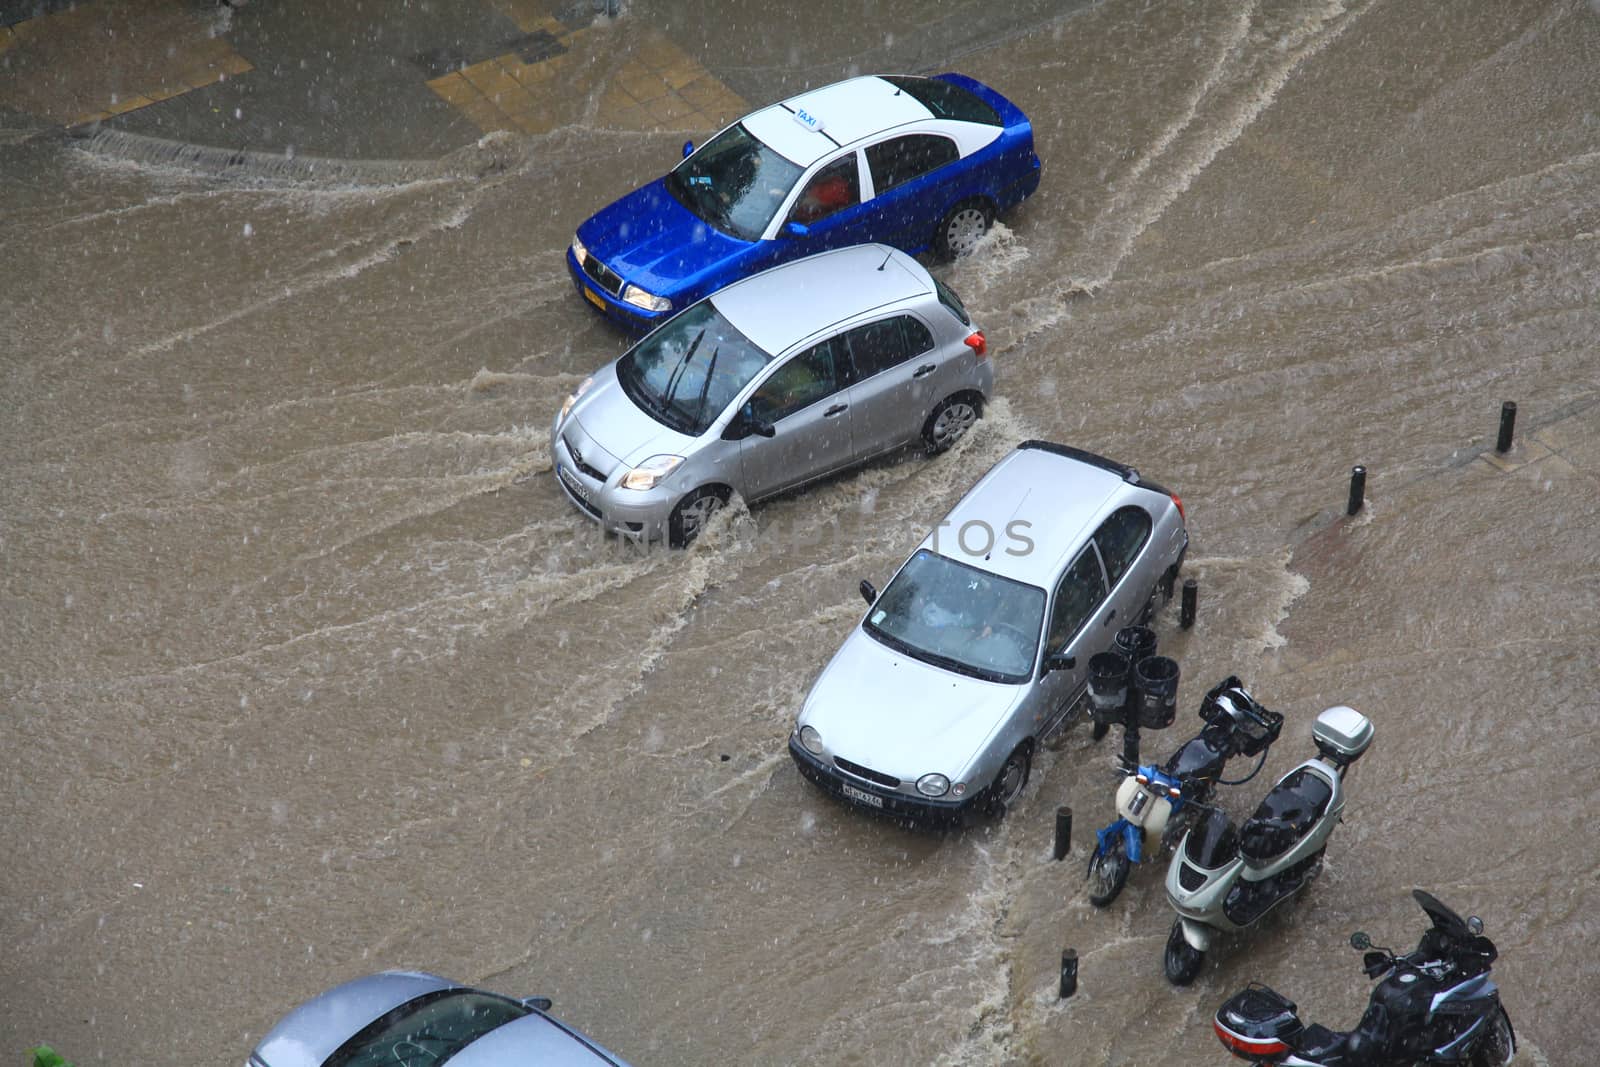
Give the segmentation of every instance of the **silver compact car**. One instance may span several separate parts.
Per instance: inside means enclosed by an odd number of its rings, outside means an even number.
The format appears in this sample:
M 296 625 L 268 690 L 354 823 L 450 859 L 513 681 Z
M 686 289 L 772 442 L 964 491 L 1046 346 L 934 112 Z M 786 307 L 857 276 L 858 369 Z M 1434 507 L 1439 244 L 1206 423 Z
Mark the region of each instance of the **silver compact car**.
M 516 999 L 468 987 L 428 973 L 389 971 L 353 980 L 328 991 L 293 1009 L 258 1044 L 244 1067 L 428 1067 L 448 1060 L 452 1067 L 497 1067 L 504 1064 L 539 1064 L 554 1067 L 627 1067 L 626 1063 L 573 1028 L 547 1014 L 551 1001 L 537 997 Z
M 789 752 L 804 777 L 836 797 L 865 808 L 921 822 L 955 822 L 973 814 L 1002 815 L 1024 790 L 1036 746 L 1075 717 L 1086 691 L 1089 656 L 1111 647 L 1116 630 L 1145 620 L 1172 590 L 1189 543 L 1180 498 L 1125 465 L 1068 446 L 1028 440 L 996 464 L 934 529 L 879 595 L 866 581 L 860 587 L 870 609 L 814 683 L 789 738 Z
M 562 406 L 552 428 L 551 450 L 557 483 L 575 506 L 609 530 L 640 539 L 664 538 L 681 547 L 736 493 L 750 503 L 919 441 L 931 452 L 948 448 L 978 420 L 993 388 L 994 374 L 984 339 L 955 295 L 906 254 L 883 245 L 858 245 L 793 261 L 723 288 L 672 318 L 581 384 Z

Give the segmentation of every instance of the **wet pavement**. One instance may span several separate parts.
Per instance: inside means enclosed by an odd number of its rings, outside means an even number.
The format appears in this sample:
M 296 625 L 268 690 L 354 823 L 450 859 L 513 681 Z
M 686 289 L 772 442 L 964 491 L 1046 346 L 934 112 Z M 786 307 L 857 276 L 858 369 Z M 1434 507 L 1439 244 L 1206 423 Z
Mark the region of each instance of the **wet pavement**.
M 1343 939 L 1358 927 L 1393 945 L 1419 932 L 1413 885 L 1485 920 L 1525 1064 L 1583 1064 L 1600 894 L 1593 681 L 1600 630 L 1600 122 L 1600 14 L 1588 3 L 1222 3 L 834 4 L 786 21 L 745 0 L 631 5 L 618 15 L 524 3 L 0 3 L 0 257 L 8 264 L 1 451 L 0 806 L 0 1056 L 46 1040 L 80 1064 L 236 1062 L 287 1007 L 339 981 L 382 967 L 421 967 L 519 995 L 536 993 L 633 1063 L 1226 1063 L 1206 1019 L 1245 980 L 1266 980 L 1327 1026 L 1351 1025 L 1367 989 Z M 584 215 L 665 169 L 726 112 L 857 71 L 952 69 L 990 81 L 1034 117 L 1045 184 L 973 257 L 935 271 L 964 297 L 995 351 L 998 402 L 952 454 L 900 457 L 728 518 L 690 552 L 643 551 L 599 536 L 553 485 L 546 429 L 563 396 L 627 342 L 574 296 L 560 256 Z M 1193 988 L 1172 990 L 1159 973 L 1171 912 L 1150 869 L 1103 913 L 1084 899 L 1085 839 L 1111 815 L 1112 751 L 1076 729 L 1043 750 L 1019 806 L 1002 823 L 943 838 L 899 831 L 832 804 L 798 778 L 782 747 L 797 705 L 858 614 L 857 581 L 883 579 L 979 473 L 1024 437 L 1052 437 L 1134 463 L 1185 498 L 1201 612 L 1192 631 L 1160 615 L 1161 649 L 1183 665 L 1179 723 L 1146 747 L 1170 752 L 1204 689 L 1232 672 L 1289 719 L 1260 783 L 1298 763 L 1316 710 L 1349 702 L 1377 726 L 1320 879 L 1291 910 L 1220 948 Z M 1053 813 L 1074 807 L 1076 849 L 1051 862 Z M 1079 995 L 1057 1000 L 1057 964 L 1068 946 L 1081 958 Z M 1513 448 L 1494 451 L 1503 400 L 1520 405 Z M 1365 508 L 1343 514 L 1352 465 L 1369 469 Z M 1223 801 L 1237 815 L 1260 799 L 1253 783 Z

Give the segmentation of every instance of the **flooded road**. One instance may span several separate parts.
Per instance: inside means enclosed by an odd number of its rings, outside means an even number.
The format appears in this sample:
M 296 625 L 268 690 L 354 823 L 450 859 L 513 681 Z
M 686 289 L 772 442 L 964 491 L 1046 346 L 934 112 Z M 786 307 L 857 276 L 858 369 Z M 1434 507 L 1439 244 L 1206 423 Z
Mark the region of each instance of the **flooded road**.
M 1600 9 L 1583 1 L 1412 5 L 1389 0 L 1022 5 L 1009 17 L 966 4 L 921 29 L 912 4 L 824 5 L 813 41 L 753 30 L 760 7 L 728 0 L 722 19 L 694 21 L 689 4 L 639 4 L 576 47 L 592 89 L 550 133 L 497 133 L 438 167 L 223 172 L 11 126 L 0 152 L 4 286 L 0 498 L 5 624 L 0 630 L 0 845 L 0 1056 L 46 1041 L 80 1064 L 236 1063 L 291 1005 L 343 979 L 391 966 L 426 969 L 517 995 L 551 995 L 560 1014 L 636 1064 L 758 1063 L 1127 1064 L 1228 1063 L 1208 1025 L 1217 1004 L 1252 977 L 1272 984 L 1325 1026 L 1353 1026 L 1368 992 L 1347 934 L 1408 946 L 1421 931 L 1413 885 L 1485 920 L 1524 1064 L 1583 1064 L 1600 929 L 1595 651 L 1600 636 Z M 858 69 L 960 70 L 997 86 L 1033 117 L 1045 181 L 974 256 L 935 271 L 962 295 L 995 352 L 998 400 L 963 444 L 936 459 L 904 456 L 727 518 L 686 553 L 642 549 L 600 536 L 553 483 L 547 429 L 563 397 L 627 343 L 572 292 L 561 254 L 584 216 L 671 165 L 691 128 L 619 129 L 598 117 L 608 77 L 664 36 L 754 105 Z M 1310 720 L 1328 704 L 1351 703 L 1377 727 L 1318 883 L 1250 936 L 1225 942 L 1192 988 L 1169 988 L 1160 971 L 1171 915 L 1154 868 L 1102 913 L 1084 895 L 1085 840 L 1112 816 L 1115 746 L 1077 728 L 1042 752 L 1020 805 L 1001 823 L 942 838 L 887 826 L 829 802 L 799 778 L 783 746 L 803 694 L 859 616 L 858 580 L 881 583 L 988 464 L 1026 437 L 1048 437 L 1124 460 L 1180 492 L 1187 506 L 1200 619 L 1180 631 L 1175 603 L 1156 620 L 1162 650 L 1183 665 L 1179 721 L 1145 746 L 1162 757 L 1186 737 L 1204 690 L 1232 672 L 1289 721 L 1261 777 L 1223 800 L 1241 815 L 1310 750 Z M 1073 855 L 1051 863 L 1054 809 L 1077 812 Z M 1069 946 L 1082 959 L 1079 995 L 1057 1000 L 1057 963 Z M 1493 455 L 1501 401 L 1519 403 L 1517 447 Z M 1369 468 L 1366 509 L 1342 514 L 1353 464 Z

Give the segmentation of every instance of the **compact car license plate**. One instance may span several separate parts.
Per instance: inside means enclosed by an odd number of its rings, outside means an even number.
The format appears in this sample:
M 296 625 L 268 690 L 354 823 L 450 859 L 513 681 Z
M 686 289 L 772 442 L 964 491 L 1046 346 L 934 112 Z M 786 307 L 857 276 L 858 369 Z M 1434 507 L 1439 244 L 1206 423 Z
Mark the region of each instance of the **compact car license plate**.
M 592 502 L 589 493 L 578 480 L 565 466 L 558 464 L 556 469 L 558 477 L 565 487 L 580 499 L 586 502 Z
M 603 299 L 591 289 L 586 286 L 581 286 L 582 292 L 587 299 L 598 308 L 602 310 L 606 310 L 606 305 Z
M 854 787 L 848 784 L 841 784 L 841 792 L 847 797 L 876 808 L 882 808 L 884 803 L 883 798 Z

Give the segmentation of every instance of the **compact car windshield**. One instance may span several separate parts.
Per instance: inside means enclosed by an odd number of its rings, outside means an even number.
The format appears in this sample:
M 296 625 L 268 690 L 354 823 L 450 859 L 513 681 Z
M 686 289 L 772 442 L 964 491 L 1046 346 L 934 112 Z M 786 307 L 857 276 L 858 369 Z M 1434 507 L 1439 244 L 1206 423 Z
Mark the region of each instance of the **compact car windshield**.
M 749 134 L 740 123 L 725 129 L 667 175 L 666 187 L 689 211 L 716 228 L 748 241 L 758 240 L 800 176 L 802 169 Z
M 659 328 L 618 360 L 616 370 L 620 384 L 634 404 L 660 422 L 681 433 L 699 436 L 772 358 L 742 334 L 707 300 L 695 305 Z
M 989 573 L 922 549 L 912 557 L 876 602 L 864 626 L 868 633 L 894 648 L 935 665 L 994 681 L 1021 682 L 1031 677 L 1041 630 L 1046 596 L 1042 589 Z
M 322 1067 L 435 1067 L 483 1035 L 531 1012 L 530 1008 L 506 998 L 470 990 L 453 990 L 412 1000 L 368 1025 L 325 1061 Z

